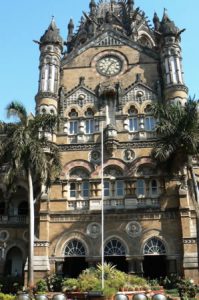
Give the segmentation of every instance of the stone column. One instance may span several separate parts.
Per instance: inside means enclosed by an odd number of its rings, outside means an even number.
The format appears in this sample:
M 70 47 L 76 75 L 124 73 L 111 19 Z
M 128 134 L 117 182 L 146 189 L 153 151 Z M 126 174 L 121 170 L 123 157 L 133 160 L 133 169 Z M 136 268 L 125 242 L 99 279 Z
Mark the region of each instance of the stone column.
M 167 271 L 169 275 L 173 274 L 177 274 L 177 258 L 174 256 L 167 256 L 166 261 L 167 259 Z

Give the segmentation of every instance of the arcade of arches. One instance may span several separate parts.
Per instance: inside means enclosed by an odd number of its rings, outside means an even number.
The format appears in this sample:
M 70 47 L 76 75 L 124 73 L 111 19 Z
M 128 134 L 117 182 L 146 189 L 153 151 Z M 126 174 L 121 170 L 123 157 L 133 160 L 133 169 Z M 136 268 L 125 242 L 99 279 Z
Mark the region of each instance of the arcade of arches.
M 167 255 L 165 246 L 163 242 L 158 238 L 152 237 L 145 243 L 144 247 L 143 256 L 137 257 L 136 256 L 130 257 L 126 252 L 126 248 L 122 242 L 116 238 L 113 238 L 107 241 L 104 246 L 104 252 L 105 262 L 110 263 L 120 270 L 127 273 L 136 274 L 149 278 L 155 278 L 164 277 L 171 273 L 175 273 L 176 271 L 175 265 L 176 261 L 174 260 L 171 261 L 167 260 Z M 76 277 L 85 269 L 96 264 L 101 262 L 99 257 L 95 262 L 92 258 L 92 262 L 87 259 L 87 255 L 86 250 L 84 245 L 81 240 L 75 239 L 71 239 L 67 244 L 65 248 L 64 257 L 64 262 L 56 264 L 56 270 L 58 274 L 68 277 Z

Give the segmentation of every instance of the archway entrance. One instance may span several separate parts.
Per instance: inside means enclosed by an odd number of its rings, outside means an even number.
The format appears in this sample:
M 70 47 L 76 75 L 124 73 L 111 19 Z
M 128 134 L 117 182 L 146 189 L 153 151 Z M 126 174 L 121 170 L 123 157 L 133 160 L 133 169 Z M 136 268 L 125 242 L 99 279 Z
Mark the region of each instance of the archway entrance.
M 5 275 L 13 276 L 17 276 L 21 277 L 23 274 L 23 260 L 22 253 L 20 249 L 16 247 L 12 247 L 8 252 L 6 258 L 5 271 Z
M 127 273 L 128 271 L 128 264 L 126 260 L 126 253 L 124 245 L 117 239 L 116 238 L 108 241 L 105 245 L 104 250 L 105 262 L 110 263 L 115 266 L 119 270 Z
M 64 277 L 75 278 L 77 278 L 80 273 L 87 268 L 88 268 L 88 264 L 85 259 L 86 253 L 85 248 L 81 241 L 77 240 L 78 239 L 74 239 L 70 241 L 69 241 L 65 249 L 65 260 L 63 266 L 62 272 Z
M 161 240 L 156 237 L 153 237 L 146 242 L 144 246 L 144 256 L 143 267 L 144 277 L 146 277 L 152 279 L 163 277 L 165 277 L 167 274 L 166 254 L 166 250 L 165 246 Z
M 162 255 L 158 256 L 145 256 L 144 259 L 143 263 L 144 277 L 152 279 L 161 278 L 159 277 L 164 277 L 167 275 L 166 268 L 166 256 Z

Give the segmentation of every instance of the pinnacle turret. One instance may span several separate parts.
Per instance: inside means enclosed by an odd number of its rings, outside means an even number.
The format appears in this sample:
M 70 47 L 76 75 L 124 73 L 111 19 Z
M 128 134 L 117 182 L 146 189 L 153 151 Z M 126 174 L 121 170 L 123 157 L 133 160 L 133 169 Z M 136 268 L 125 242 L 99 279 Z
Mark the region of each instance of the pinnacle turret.
M 59 44 L 62 48 L 63 44 L 63 41 L 59 33 L 59 30 L 56 25 L 54 18 L 52 18 L 52 20 L 48 28 L 45 32 L 43 36 L 41 37 L 40 42 L 42 44 Z

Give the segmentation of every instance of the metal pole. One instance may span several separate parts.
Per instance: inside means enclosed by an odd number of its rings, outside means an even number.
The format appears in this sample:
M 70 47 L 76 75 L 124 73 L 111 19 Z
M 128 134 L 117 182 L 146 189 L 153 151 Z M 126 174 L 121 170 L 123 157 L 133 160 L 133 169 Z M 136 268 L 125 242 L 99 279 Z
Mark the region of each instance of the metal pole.
M 102 291 L 104 288 L 104 174 L 103 170 L 104 166 L 104 147 L 103 130 L 103 122 L 102 120 L 101 133 L 101 281 Z

